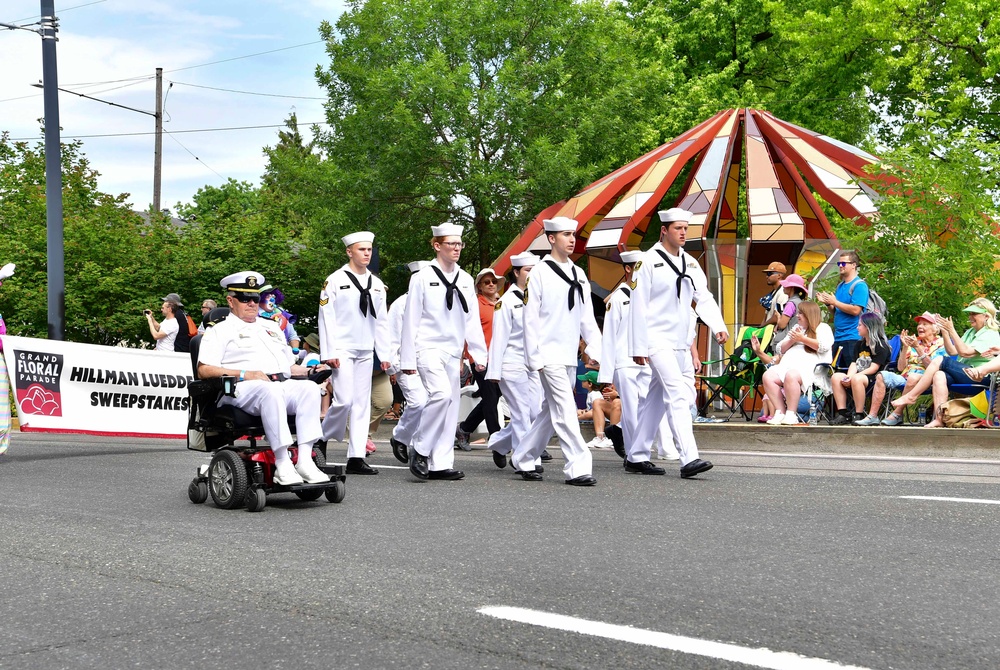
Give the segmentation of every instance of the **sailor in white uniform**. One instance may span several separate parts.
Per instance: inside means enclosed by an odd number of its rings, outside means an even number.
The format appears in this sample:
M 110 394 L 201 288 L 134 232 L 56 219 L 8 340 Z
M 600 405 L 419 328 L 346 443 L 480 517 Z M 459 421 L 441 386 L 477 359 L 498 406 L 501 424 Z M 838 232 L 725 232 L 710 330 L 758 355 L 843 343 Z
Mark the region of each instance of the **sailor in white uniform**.
M 526 481 L 539 481 L 543 475 L 533 468 L 553 433 L 558 436 L 566 461 L 564 469 L 567 484 L 578 486 L 593 486 L 597 481 L 592 475 L 592 456 L 581 435 L 574 395 L 578 349 L 581 335 L 586 344 L 586 352 L 597 362 L 601 357 L 601 335 L 594 317 L 590 283 L 585 273 L 574 265 L 571 255 L 575 250 L 577 221 L 566 217 L 543 220 L 544 230 L 552 251 L 532 271 L 527 287 L 524 321 L 525 353 L 528 368 L 539 372 L 543 393 L 541 410 L 523 439 L 514 445 L 513 465 Z
M 498 432 L 490 436 L 489 445 L 493 453 L 494 463 L 502 469 L 508 465 L 508 455 L 516 444 L 522 441 L 540 408 L 542 392 L 538 372 L 527 368 L 524 351 L 523 317 L 525 309 L 524 292 L 530 272 L 539 260 L 537 255 L 530 252 L 524 252 L 510 257 L 514 282 L 495 305 L 492 336 L 486 379 L 497 381 L 510 409 L 510 422 Z M 533 469 L 543 472 L 540 458 Z
M 383 282 L 367 269 L 371 259 L 374 234 L 370 232 L 358 232 L 342 237 L 349 263 L 328 276 L 321 291 L 319 314 L 320 360 L 333 367 L 331 403 L 323 422 L 324 439 L 343 441 L 350 422 L 346 470 L 348 474 L 374 475 L 379 473 L 365 461 L 371 402 L 371 386 L 376 325 L 386 316 L 386 291 Z M 384 370 L 388 364 L 379 351 Z
M 691 357 L 689 338 L 692 301 L 698 315 L 712 330 L 718 343 L 723 345 L 728 339 L 728 333 L 718 305 L 707 287 L 707 280 L 697 261 L 682 251 L 692 213 L 677 207 L 658 213 L 662 223 L 659 242 L 646 252 L 635 268 L 636 287 L 631 296 L 630 353 L 638 364 L 650 366 L 652 375 L 648 391 L 640 401 L 635 442 L 630 449 L 630 460 L 634 462 L 648 461 L 653 440 L 665 411 L 681 458 L 681 477 L 688 478 L 710 469 L 713 464 L 699 458 L 693 434 L 690 407 L 691 391 L 682 373 L 686 357 Z
M 420 420 L 421 412 L 427 401 L 427 393 L 417 374 L 401 374 L 400 355 L 403 321 L 408 293 L 404 293 L 393 301 L 388 310 L 387 318 L 380 320 L 376 332 L 376 350 L 386 351 L 389 364 L 387 372 L 394 376 L 406 402 L 404 411 L 392 433 L 389 441 L 398 460 L 408 462 L 407 448 L 412 444 Z M 431 263 L 430 261 L 414 261 L 406 265 L 412 276 Z
M 648 475 L 662 475 L 666 473 L 662 467 L 654 466 L 648 459 L 636 460 L 633 455 L 638 417 L 639 398 L 646 395 L 651 375 L 648 366 L 641 366 L 628 355 L 631 306 L 631 298 L 635 285 L 632 279 L 635 264 L 642 258 L 643 251 L 622 251 L 620 255 L 626 278 L 607 298 L 603 334 L 602 365 L 598 375 L 598 383 L 614 383 L 621 400 L 622 412 L 620 426 L 608 426 L 605 431 L 613 441 L 623 440 L 625 454 L 624 465 L 626 472 Z
M 234 406 L 261 418 L 267 440 L 274 454 L 275 462 L 274 482 L 283 485 L 329 482 L 330 477 L 319 470 L 312 459 L 312 446 L 322 435 L 319 417 L 321 390 L 317 384 L 304 379 L 291 379 L 291 374 L 306 375 L 309 369 L 293 364 L 295 357 L 278 325 L 273 321 L 258 315 L 259 289 L 264 283 L 264 276 L 255 272 L 240 272 L 225 277 L 219 284 L 226 290 L 230 316 L 207 330 L 202 337 L 198 360 L 198 376 L 202 379 L 230 376 L 238 379 L 235 390 L 235 397 L 223 396 L 219 403 Z M 298 448 L 294 466 L 287 449 L 295 442 L 288 426 L 288 417 L 294 413 Z
M 427 402 L 420 413 L 419 426 L 408 450 L 410 472 L 420 479 L 455 480 L 464 478 L 464 473 L 454 469 L 454 437 L 458 423 L 461 360 L 465 346 L 477 370 L 485 370 L 487 351 L 472 277 L 457 265 L 464 244 L 461 238 L 463 227 L 456 224 L 447 223 L 432 227 L 432 243 L 436 256 L 430 264 L 411 277 L 403 319 L 400 354 L 400 366 L 403 374 L 419 374 L 427 394 Z

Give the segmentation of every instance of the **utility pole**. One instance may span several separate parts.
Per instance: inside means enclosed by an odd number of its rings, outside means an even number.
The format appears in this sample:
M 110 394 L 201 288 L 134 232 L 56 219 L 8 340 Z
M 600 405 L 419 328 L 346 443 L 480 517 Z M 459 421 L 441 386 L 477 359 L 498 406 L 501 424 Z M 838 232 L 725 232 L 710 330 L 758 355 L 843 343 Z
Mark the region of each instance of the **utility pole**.
M 157 67 L 156 75 L 155 136 L 153 190 L 152 210 L 158 215 L 162 211 L 160 203 L 161 189 L 162 149 L 163 117 L 162 78 L 163 68 Z
M 65 339 L 65 294 L 63 216 L 60 130 L 56 46 L 58 24 L 54 8 L 54 0 L 40 0 L 41 17 L 40 30 L 42 41 L 46 189 L 48 310 L 48 339 L 61 341 Z

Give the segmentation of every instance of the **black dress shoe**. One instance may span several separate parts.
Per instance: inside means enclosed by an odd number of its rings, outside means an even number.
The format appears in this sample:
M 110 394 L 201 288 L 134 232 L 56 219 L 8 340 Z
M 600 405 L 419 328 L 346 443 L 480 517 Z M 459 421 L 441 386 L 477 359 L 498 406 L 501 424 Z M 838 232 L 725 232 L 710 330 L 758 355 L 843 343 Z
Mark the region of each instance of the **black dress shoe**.
M 362 458 L 354 457 L 356 458 L 348 458 L 347 460 L 345 472 L 348 474 L 361 475 L 378 475 L 378 470 L 372 467 Z
M 544 467 L 540 465 L 535 466 L 535 471 L 539 473 L 544 473 Z M 509 463 L 511 468 L 516 472 L 520 473 L 515 466 L 512 457 Z
M 515 471 L 526 481 L 542 481 L 543 477 L 541 473 L 537 470 L 531 470 L 529 471 Z
M 447 470 L 429 471 L 427 477 L 431 480 L 459 480 L 463 479 L 465 475 L 464 472 L 452 469 L 445 469 Z
M 619 457 L 626 458 L 626 454 L 622 429 L 617 425 L 612 424 L 605 427 L 605 435 L 612 441 L 615 452 Z
M 645 461 L 637 463 L 633 463 L 627 460 L 625 462 L 625 469 L 627 473 L 632 473 L 646 475 L 665 475 L 665 469 L 654 465 L 649 461 Z
M 408 456 L 407 445 L 406 445 L 392 437 L 390 437 L 390 443 L 394 455 L 396 459 L 403 463 L 408 463 Z
M 500 454 L 499 452 L 493 451 L 492 454 L 493 461 L 498 468 L 505 468 L 507 465 L 508 458 L 506 454 Z
M 544 462 L 551 461 L 553 457 L 551 455 L 547 450 L 543 450 L 543 451 L 540 458 Z
M 429 473 L 427 457 L 420 455 L 416 449 L 409 449 L 408 458 L 409 469 L 412 474 L 419 479 L 425 480 L 429 478 Z
M 714 466 L 711 462 L 699 459 L 696 459 L 681 467 L 680 472 L 682 478 L 689 478 L 706 471 L 712 468 Z
M 590 475 L 584 475 L 572 479 L 566 480 L 566 484 L 574 486 L 594 486 L 597 482 L 596 478 Z

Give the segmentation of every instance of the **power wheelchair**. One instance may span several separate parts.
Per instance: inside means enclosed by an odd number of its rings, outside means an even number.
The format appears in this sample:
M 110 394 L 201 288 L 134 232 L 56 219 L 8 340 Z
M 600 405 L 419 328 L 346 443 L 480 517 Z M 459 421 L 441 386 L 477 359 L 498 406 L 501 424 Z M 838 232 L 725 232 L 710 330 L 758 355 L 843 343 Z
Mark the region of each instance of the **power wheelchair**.
M 205 503 L 210 494 L 217 507 L 230 510 L 243 505 L 249 512 L 261 512 L 265 507 L 268 494 L 290 492 L 305 501 L 314 501 L 324 496 L 331 503 L 341 503 L 346 495 L 345 467 L 341 465 L 327 466 L 325 458 L 325 444 L 321 441 L 314 447 L 312 456 L 319 469 L 332 478 L 327 483 L 283 485 L 274 482 L 274 455 L 269 446 L 257 444 L 265 435 L 261 419 L 230 405 L 217 405 L 224 395 L 234 395 L 237 379 L 230 377 L 198 380 L 197 364 L 202 334 L 191 338 L 190 351 L 194 380 L 188 385 L 190 397 L 187 446 L 190 450 L 214 453 L 209 464 L 200 466 L 188 487 L 188 496 L 193 504 Z M 209 314 L 208 322 L 211 326 L 228 316 L 229 308 L 217 308 Z M 331 373 L 327 371 L 310 376 L 311 380 L 320 383 Z M 293 461 L 297 458 L 297 446 L 291 446 L 288 452 Z M 295 433 L 294 416 L 288 416 L 289 428 Z M 245 440 L 247 444 L 236 444 Z

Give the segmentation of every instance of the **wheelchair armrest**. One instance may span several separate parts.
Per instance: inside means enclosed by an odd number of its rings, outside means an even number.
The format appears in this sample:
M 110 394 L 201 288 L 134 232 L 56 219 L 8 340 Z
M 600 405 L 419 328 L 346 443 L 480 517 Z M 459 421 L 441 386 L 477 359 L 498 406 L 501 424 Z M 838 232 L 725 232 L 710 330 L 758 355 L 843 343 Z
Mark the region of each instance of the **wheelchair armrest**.
M 300 380 L 307 380 L 318 384 L 322 384 L 328 380 L 332 375 L 332 369 L 328 368 L 323 370 L 311 372 L 305 375 L 294 375 L 290 378 Z

